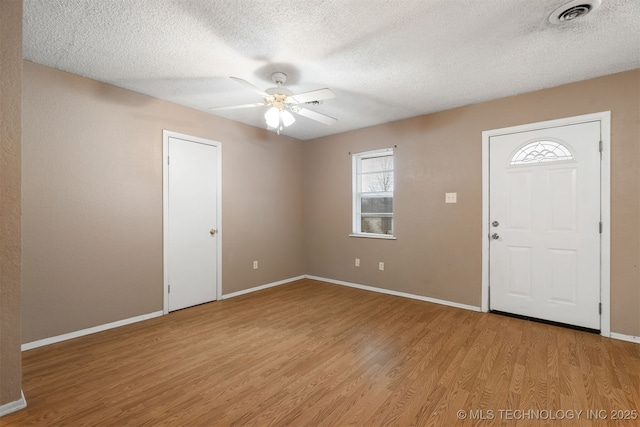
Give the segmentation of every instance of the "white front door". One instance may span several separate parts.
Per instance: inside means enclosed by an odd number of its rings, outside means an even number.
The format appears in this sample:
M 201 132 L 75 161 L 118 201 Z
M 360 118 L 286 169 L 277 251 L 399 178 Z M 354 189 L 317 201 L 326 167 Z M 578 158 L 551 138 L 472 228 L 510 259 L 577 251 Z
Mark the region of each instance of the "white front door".
M 600 330 L 600 161 L 600 121 L 589 122 L 509 134 L 493 136 L 489 138 L 489 309 Z
M 199 304 L 216 300 L 217 296 L 218 228 L 218 165 L 219 147 L 205 143 L 174 136 L 168 136 L 166 144 L 167 155 L 165 223 L 165 280 L 167 284 L 168 312 Z

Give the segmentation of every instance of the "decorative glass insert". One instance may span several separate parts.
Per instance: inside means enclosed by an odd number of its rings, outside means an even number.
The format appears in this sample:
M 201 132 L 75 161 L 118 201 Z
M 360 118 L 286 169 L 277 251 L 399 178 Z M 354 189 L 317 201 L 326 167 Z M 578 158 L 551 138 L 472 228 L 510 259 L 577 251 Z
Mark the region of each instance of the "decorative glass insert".
M 548 162 L 572 160 L 574 157 L 568 148 L 559 142 L 544 140 L 540 140 L 528 144 L 521 148 L 515 153 L 510 162 L 510 165 L 515 165 L 532 164 L 544 162 Z

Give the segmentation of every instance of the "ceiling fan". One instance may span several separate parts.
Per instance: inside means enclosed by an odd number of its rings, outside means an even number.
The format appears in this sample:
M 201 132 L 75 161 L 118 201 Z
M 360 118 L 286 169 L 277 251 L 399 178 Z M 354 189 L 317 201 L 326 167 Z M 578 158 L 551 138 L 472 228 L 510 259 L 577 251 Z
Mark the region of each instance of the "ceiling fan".
M 295 122 L 294 113 L 324 124 L 329 125 L 336 123 L 337 119 L 308 109 L 302 106 L 303 104 L 319 105 L 323 100 L 334 98 L 335 94 L 330 89 L 326 88 L 311 91 L 295 95 L 290 91 L 281 86 L 286 82 L 286 74 L 282 72 L 274 72 L 271 77 L 276 86 L 265 90 L 264 91 L 246 80 L 236 77 L 230 77 L 230 78 L 257 93 L 263 97 L 263 102 L 231 106 L 209 108 L 212 110 L 225 110 L 258 107 L 270 107 L 265 114 L 265 119 L 269 129 L 275 129 L 278 134 L 284 129 Z

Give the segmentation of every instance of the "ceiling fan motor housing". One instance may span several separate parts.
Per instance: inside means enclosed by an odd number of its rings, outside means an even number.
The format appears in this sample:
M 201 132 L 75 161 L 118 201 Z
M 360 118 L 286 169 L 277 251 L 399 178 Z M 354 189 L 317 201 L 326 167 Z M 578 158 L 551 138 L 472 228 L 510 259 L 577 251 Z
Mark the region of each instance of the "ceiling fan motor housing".
M 274 107 L 283 112 L 288 103 L 290 96 L 293 96 L 293 92 L 280 86 L 286 82 L 286 74 L 282 72 L 274 72 L 271 76 L 272 80 L 277 86 L 277 87 L 266 89 L 265 91 L 269 96 L 264 96 L 265 103 Z
M 290 91 L 283 90 L 280 88 L 274 88 L 278 93 L 270 93 L 268 89 L 267 92 L 270 95 L 264 97 L 265 103 L 274 107 L 281 111 L 284 111 L 287 104 L 288 99 L 291 93 Z M 282 93 L 283 92 L 288 92 L 288 94 Z

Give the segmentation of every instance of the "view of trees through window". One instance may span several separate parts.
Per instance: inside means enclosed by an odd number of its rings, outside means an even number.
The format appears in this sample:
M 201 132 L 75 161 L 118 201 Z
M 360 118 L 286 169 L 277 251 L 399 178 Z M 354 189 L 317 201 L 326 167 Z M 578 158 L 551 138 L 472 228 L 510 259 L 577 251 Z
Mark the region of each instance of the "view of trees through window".
M 387 150 L 383 152 L 361 153 L 356 164 L 356 189 L 355 202 L 356 214 L 359 218 L 359 228 L 353 231 L 359 233 L 384 234 L 393 234 L 393 202 L 394 180 L 394 159 L 392 150 Z

